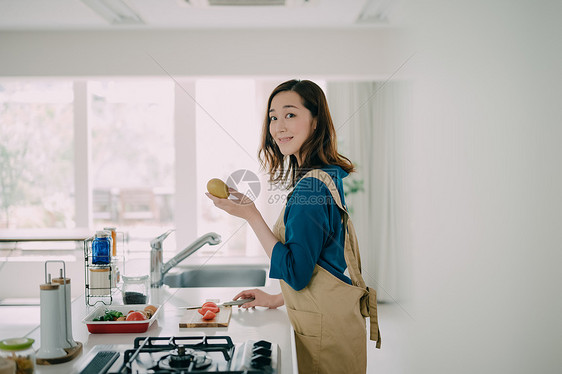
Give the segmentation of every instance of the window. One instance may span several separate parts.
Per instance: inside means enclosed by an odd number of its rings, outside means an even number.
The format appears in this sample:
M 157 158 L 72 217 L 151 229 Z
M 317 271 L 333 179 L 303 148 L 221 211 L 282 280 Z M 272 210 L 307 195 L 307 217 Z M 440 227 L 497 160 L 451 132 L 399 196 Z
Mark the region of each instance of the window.
M 244 220 L 230 215 L 214 206 L 210 200 L 205 196 L 207 181 L 216 177 L 227 183 L 230 176 L 238 171 L 256 174 L 258 170 L 257 154 L 261 131 L 261 113 L 258 117 L 255 83 L 255 79 L 198 79 L 196 85 L 196 98 L 198 105 L 196 123 L 197 173 L 198 235 L 213 231 L 221 234 L 224 244 L 219 255 L 246 255 L 246 250 L 253 241 L 255 236 Z M 241 183 L 228 184 L 243 193 L 246 185 L 240 178 L 236 179 Z M 201 252 L 213 252 L 217 249 L 212 247 L 204 247 Z
M 91 128 L 92 168 L 92 214 L 95 227 L 115 226 L 121 231 L 127 231 L 132 239 L 139 238 L 149 239 L 159 235 L 164 227 L 168 228 L 174 226 L 174 214 L 173 209 L 175 168 L 174 153 L 174 129 L 173 116 L 174 90 L 173 81 L 166 79 L 141 81 L 92 81 L 88 83 L 90 110 L 89 120 Z
M 22 81 L 0 83 L 0 229 L 33 228 L 71 228 L 75 226 L 73 163 L 73 90 L 71 81 Z

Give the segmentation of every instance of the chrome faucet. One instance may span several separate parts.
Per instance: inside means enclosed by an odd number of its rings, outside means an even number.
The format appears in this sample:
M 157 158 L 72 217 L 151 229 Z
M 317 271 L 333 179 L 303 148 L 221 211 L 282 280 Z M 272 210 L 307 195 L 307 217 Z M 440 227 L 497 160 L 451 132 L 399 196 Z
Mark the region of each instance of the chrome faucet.
M 215 245 L 219 244 L 221 241 L 221 236 L 213 232 L 208 233 L 201 236 L 166 263 L 163 265 L 163 250 L 162 246 L 163 242 L 175 229 L 170 229 L 150 242 L 151 248 L 151 260 L 150 265 L 151 287 L 154 288 L 162 287 L 165 274 L 182 261 L 194 253 L 206 244 Z

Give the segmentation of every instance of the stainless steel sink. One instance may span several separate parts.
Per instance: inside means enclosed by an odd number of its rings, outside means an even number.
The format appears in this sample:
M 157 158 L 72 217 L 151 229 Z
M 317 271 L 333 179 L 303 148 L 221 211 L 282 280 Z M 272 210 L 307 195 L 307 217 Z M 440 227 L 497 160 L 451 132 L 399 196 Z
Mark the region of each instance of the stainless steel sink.
M 240 266 L 202 266 L 204 267 L 184 270 L 180 272 L 176 271 L 168 273 L 164 278 L 164 284 L 172 288 L 216 287 L 260 287 L 265 285 L 267 277 L 267 273 L 266 269 L 254 267 Z

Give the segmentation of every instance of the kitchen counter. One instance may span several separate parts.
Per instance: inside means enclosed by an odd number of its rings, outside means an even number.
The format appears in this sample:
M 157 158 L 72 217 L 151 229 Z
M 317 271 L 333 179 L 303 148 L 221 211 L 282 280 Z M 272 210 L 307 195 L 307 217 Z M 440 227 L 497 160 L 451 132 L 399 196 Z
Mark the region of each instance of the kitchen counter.
M 64 229 L 30 229 L 24 230 L 18 229 L 20 230 L 3 230 L 0 234 L 0 242 L 23 242 L 32 241 L 36 242 L 55 241 L 59 242 L 62 241 L 77 241 L 81 242 L 92 235 L 91 231 L 86 229 L 76 229 L 72 230 Z
M 83 352 L 75 359 L 67 363 L 50 366 L 36 365 L 36 373 L 77 373 L 93 357 L 89 353 L 96 345 L 105 344 L 132 344 L 135 337 L 140 336 L 184 336 L 205 334 L 210 335 L 229 335 L 235 343 L 241 343 L 247 340 L 257 340 L 264 339 L 278 344 L 281 352 L 281 373 L 286 374 L 296 372 L 293 368 L 293 352 L 291 340 L 292 330 L 284 307 L 272 310 L 261 308 L 247 310 L 234 307 L 229 326 L 225 328 L 179 328 L 179 321 L 184 312 L 180 307 L 199 305 L 208 299 L 220 299 L 221 302 L 229 300 L 240 291 L 241 287 L 201 288 L 185 288 L 173 289 L 166 286 L 152 292 L 150 304 L 162 304 L 162 309 L 157 320 L 149 328 L 147 332 L 140 334 L 90 334 L 82 320 L 94 307 L 85 305 L 83 295 L 72 302 L 73 336 L 74 340 L 83 343 Z M 34 347 L 36 351 L 40 346 L 40 329 L 37 325 L 30 330 L 20 332 L 19 336 L 27 336 L 35 339 Z M 278 281 L 269 279 L 263 290 L 270 293 L 280 293 Z M 11 318 L 3 318 L 0 324 L 0 331 L 11 333 L 10 337 L 15 337 L 16 329 L 8 329 Z M 39 306 L 34 313 L 29 312 L 29 307 L 25 307 L 28 314 L 31 313 L 38 322 L 39 318 Z M 17 313 L 17 307 L 9 307 L 9 313 Z M 29 329 L 29 325 L 22 325 L 21 329 Z M 7 311 L 6 307 L 0 307 L 0 316 L 2 310 Z

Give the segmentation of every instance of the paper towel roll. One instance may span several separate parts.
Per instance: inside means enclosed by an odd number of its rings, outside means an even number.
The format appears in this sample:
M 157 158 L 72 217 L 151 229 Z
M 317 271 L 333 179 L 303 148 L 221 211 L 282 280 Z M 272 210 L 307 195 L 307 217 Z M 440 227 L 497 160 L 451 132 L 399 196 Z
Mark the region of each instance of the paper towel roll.
M 52 280 L 53 283 L 59 285 L 59 292 L 61 300 L 61 304 L 60 305 L 64 308 L 62 312 L 63 316 L 63 328 L 65 332 L 62 337 L 62 348 L 71 348 L 77 346 L 77 343 L 73 339 L 72 329 L 71 306 L 71 291 L 70 278 L 59 277 Z
M 58 284 L 47 283 L 40 285 L 40 319 L 41 323 L 40 328 L 41 342 L 41 346 L 35 357 L 44 359 L 65 357 L 67 353 L 62 346 L 62 335 L 65 326 L 63 324 L 64 319 L 60 293 Z

